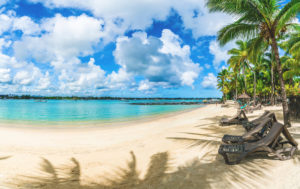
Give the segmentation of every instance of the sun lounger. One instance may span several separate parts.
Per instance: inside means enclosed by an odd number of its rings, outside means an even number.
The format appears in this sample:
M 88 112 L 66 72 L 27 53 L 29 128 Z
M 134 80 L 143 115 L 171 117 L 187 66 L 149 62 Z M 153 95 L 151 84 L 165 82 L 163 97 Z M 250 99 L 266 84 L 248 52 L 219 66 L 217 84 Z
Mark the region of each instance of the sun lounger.
M 276 120 L 275 114 L 268 111 L 265 111 L 261 116 L 251 121 L 243 121 L 242 124 L 246 131 L 249 131 L 255 127 L 259 124 L 261 123 L 262 119 L 266 118 L 264 117 L 269 117 L 275 120 L 273 121 L 277 121 Z
M 240 110 L 237 115 L 230 119 L 226 118 L 222 118 L 220 121 L 220 125 L 223 126 L 227 125 L 240 124 L 244 121 L 248 121 L 248 119 L 244 111 L 245 110 Z
M 262 109 L 262 105 L 261 104 L 257 104 L 257 105 L 252 107 L 252 110 L 261 110 Z
M 222 144 L 219 149 L 219 154 L 222 155 L 226 163 L 231 165 L 240 163 L 242 159 L 243 159 L 248 155 L 257 152 L 263 152 L 272 153 L 276 155 L 280 160 L 286 160 L 291 158 L 297 148 L 297 143 L 291 136 L 286 127 L 282 124 L 278 122 L 273 122 L 273 123 L 268 133 L 261 139 L 257 141 L 253 142 L 245 142 L 241 144 Z M 288 141 L 278 143 L 279 138 L 282 133 L 287 140 Z M 235 155 L 238 157 L 234 160 L 230 160 L 229 155 Z M 285 148 L 284 146 L 287 142 L 289 144 L 293 147 Z
M 269 129 L 272 125 L 272 119 L 268 117 L 264 117 L 258 125 L 250 131 L 241 136 L 231 135 L 224 135 L 222 139 L 222 142 L 229 144 L 238 143 L 249 142 L 253 142 L 258 140 L 265 136 L 265 134 Z

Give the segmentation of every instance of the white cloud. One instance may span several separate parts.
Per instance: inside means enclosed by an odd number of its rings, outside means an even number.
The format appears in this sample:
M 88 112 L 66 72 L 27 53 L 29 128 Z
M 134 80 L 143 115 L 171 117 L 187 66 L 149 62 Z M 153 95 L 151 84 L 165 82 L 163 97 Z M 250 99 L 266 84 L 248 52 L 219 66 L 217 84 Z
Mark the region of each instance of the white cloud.
M 93 15 L 99 18 L 103 18 L 105 22 L 105 27 L 104 38 L 109 41 L 115 38 L 116 36 L 124 34 L 125 31 L 129 29 L 137 29 L 144 30 L 151 25 L 154 19 L 159 20 L 165 20 L 169 14 L 171 10 L 177 11 L 180 15 L 183 21 L 184 27 L 192 30 L 194 37 L 199 38 L 197 37 L 208 35 L 215 35 L 218 30 L 225 25 L 233 21 L 233 17 L 220 13 L 209 13 L 209 12 L 205 5 L 206 1 L 204 0 L 189 0 L 183 1 L 163 0 L 165 1 L 157 0 L 148 1 L 134 0 L 130 0 L 126 1 L 122 0 L 112 0 L 108 1 L 90 0 L 30 0 L 30 1 L 35 3 L 39 2 L 50 8 L 64 7 L 65 8 L 74 8 L 91 11 Z
M 11 70 L 7 68 L 0 68 L 0 83 L 7 83 L 11 81 L 11 76 L 10 74 Z
M 213 64 L 214 68 L 218 70 L 222 62 L 227 62 L 230 57 L 230 55 L 228 55 L 228 50 L 229 50 L 235 47 L 235 42 L 231 42 L 224 46 L 225 47 L 220 47 L 217 41 L 211 41 L 209 47 L 209 51 L 214 57 Z
M 54 64 L 60 64 L 67 65 L 64 67 L 57 66 L 54 66 L 59 68 L 57 71 L 59 75 L 58 77 L 59 81 L 59 89 L 64 92 L 67 93 L 77 92 L 94 93 L 97 88 L 97 87 L 102 86 L 105 81 L 105 71 L 102 70 L 101 67 L 94 64 L 95 62 L 93 58 L 92 57 L 88 63 L 82 63 L 78 60 L 73 60 L 69 62 L 57 62 Z
M 51 81 L 49 72 L 47 71 L 45 74 L 45 76 L 40 78 L 38 83 L 37 88 L 39 90 L 44 90 L 49 89 L 51 85 Z
M 208 73 L 208 75 L 204 77 L 202 83 L 201 82 L 202 87 L 209 89 L 215 89 L 217 86 L 217 77 L 212 73 Z
M 0 50 L 1 52 L 4 48 L 8 48 L 11 44 L 12 42 L 9 40 L 3 39 L 5 38 L 0 38 Z
M 18 61 L 13 57 L 8 56 L 1 53 L 0 54 L 0 91 L 2 92 L 9 93 L 28 92 L 32 92 L 36 91 L 36 86 L 38 85 L 38 81 L 43 79 L 45 76 L 38 67 L 31 63 L 25 62 L 20 62 Z
M 211 65 L 210 64 L 206 64 L 204 65 L 206 69 L 210 69 Z
M 67 59 L 77 56 L 85 56 L 90 55 L 94 53 L 94 47 L 99 43 L 101 30 L 101 21 L 83 14 L 83 15 L 76 17 L 73 16 L 69 17 L 62 17 L 61 15 L 57 15 L 53 18 L 47 19 L 43 21 L 42 28 L 47 33 L 39 37 L 32 37 L 26 36 L 20 41 L 15 42 L 14 47 L 15 53 L 18 58 L 22 59 L 31 58 L 27 56 L 31 56 L 40 62 L 49 62 L 57 57 Z
M 112 73 L 108 75 L 106 81 L 105 86 L 107 86 L 103 89 L 107 88 L 108 89 L 117 89 L 122 90 L 120 89 L 125 89 L 128 87 L 132 87 L 136 85 L 135 81 L 134 80 L 134 76 L 131 74 L 126 72 L 124 68 L 122 68 L 118 70 L 118 72 L 113 71 Z
M 38 24 L 34 22 L 31 18 L 27 16 L 17 17 L 15 12 L 13 11 L 8 11 L 4 14 L 5 13 L 0 14 L 0 35 L 1 35 L 5 32 L 10 32 L 18 30 L 20 30 L 22 31 L 24 35 L 36 35 L 40 33 L 40 28 Z M 1 0 L 0 0 L 0 4 L 1 4 Z
M 4 14 L 0 14 L 0 35 L 2 35 L 2 34 L 10 29 L 12 25 L 13 20 L 8 15 Z
M 138 90 L 143 91 L 145 91 L 149 90 L 153 87 L 151 83 L 147 80 L 142 80 L 144 81 L 141 81 L 139 85 Z
M 7 0 L 0 0 L 0 6 L 6 5 L 5 4 L 9 1 Z
M 146 33 L 142 32 L 138 32 L 133 35 L 132 38 L 125 37 L 121 37 L 117 39 L 116 49 L 114 53 L 116 61 L 127 73 L 138 76 L 143 76 L 147 81 L 152 82 L 160 83 L 164 82 L 171 86 L 178 86 L 185 85 L 192 86 L 202 68 L 200 68 L 199 64 L 194 63 L 190 58 L 190 49 L 188 45 L 182 46 L 181 41 L 179 37 L 169 30 L 163 30 L 161 39 L 151 36 L 147 37 Z
M 20 30 L 26 35 L 38 34 L 40 33 L 40 29 L 39 25 L 32 21 L 30 17 L 24 16 L 23 17 L 15 18 L 13 22 L 13 30 Z

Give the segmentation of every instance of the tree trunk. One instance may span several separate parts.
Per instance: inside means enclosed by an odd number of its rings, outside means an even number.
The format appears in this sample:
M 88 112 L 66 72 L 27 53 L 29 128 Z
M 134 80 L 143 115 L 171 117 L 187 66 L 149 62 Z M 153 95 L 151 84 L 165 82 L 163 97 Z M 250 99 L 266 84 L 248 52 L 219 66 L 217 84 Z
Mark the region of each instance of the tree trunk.
M 224 80 L 223 82 L 222 90 L 223 92 L 223 101 L 224 105 L 226 100 L 225 99 L 224 85 Z
M 243 72 L 244 78 L 245 92 L 246 94 L 247 92 L 247 88 L 246 77 L 245 68 L 244 66 Z
M 238 83 L 237 77 L 236 75 L 235 86 L 235 97 L 237 101 L 238 95 L 238 85 L 237 87 Z
M 253 95 L 254 107 L 256 104 L 256 74 L 254 69 L 253 71 L 254 75 L 254 80 L 253 86 L 254 88 Z
M 254 69 L 253 70 L 249 64 L 248 62 L 247 64 L 249 68 L 250 68 L 253 73 L 254 77 L 253 84 L 253 101 L 255 107 L 256 104 L 256 73 Z
M 282 71 L 281 62 L 279 54 L 278 45 L 276 40 L 275 37 L 272 37 L 272 49 L 275 56 L 275 60 L 277 65 L 277 68 L 279 79 L 281 90 L 282 104 L 283 108 L 284 124 L 285 125 L 288 127 L 292 126 L 291 125 L 290 120 L 290 116 L 288 106 L 286 93 L 284 80 L 283 79 L 283 75 Z
M 271 60 L 271 85 L 272 89 L 271 94 L 271 103 L 272 107 L 274 104 L 275 96 L 274 95 L 275 91 L 274 80 L 274 72 L 273 67 L 273 63 Z

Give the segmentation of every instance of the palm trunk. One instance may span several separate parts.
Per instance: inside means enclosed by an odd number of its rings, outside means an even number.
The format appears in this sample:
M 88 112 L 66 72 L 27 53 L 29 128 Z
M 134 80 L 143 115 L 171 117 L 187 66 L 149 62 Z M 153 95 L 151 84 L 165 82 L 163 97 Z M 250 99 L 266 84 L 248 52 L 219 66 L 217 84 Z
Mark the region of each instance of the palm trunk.
M 281 89 L 282 104 L 283 108 L 284 124 L 288 127 L 292 126 L 291 125 L 290 120 L 290 116 L 288 106 L 286 93 L 284 80 L 283 79 L 283 75 L 282 71 L 281 62 L 279 54 L 278 45 L 276 40 L 275 37 L 272 37 L 272 49 L 274 53 L 275 57 L 275 59 L 277 66 L 277 70 L 278 72 Z
M 249 64 L 247 62 L 248 67 L 250 68 L 254 75 L 253 86 L 253 101 L 255 107 L 256 104 L 256 74 L 255 70 L 251 68 Z
M 236 75 L 235 88 L 235 97 L 237 101 L 238 95 L 238 85 L 237 87 L 238 84 L 237 77 Z
M 253 95 L 254 107 L 256 104 L 256 74 L 254 69 L 253 71 L 254 75 L 254 80 L 253 86 L 254 88 Z
M 247 93 L 247 85 L 246 80 L 245 67 L 243 69 L 244 82 L 245 88 L 245 93 Z
M 223 94 L 223 103 L 225 103 L 225 99 L 224 86 L 224 80 L 223 82 L 222 90 Z
M 271 60 L 271 85 L 272 89 L 271 94 L 271 103 L 272 107 L 274 105 L 275 95 L 274 97 L 275 93 L 274 95 L 275 91 L 274 80 L 274 76 L 273 63 Z

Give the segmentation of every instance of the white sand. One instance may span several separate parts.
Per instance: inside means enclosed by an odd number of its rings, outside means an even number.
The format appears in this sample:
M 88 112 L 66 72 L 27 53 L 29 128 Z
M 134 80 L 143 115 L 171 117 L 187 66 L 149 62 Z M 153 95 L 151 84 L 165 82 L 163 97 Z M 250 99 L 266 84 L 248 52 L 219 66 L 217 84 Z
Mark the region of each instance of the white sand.
M 242 126 L 219 127 L 218 122 L 222 116 L 233 116 L 236 112 L 236 108 L 222 108 L 218 105 L 209 105 L 209 106 L 186 112 L 139 121 L 114 125 L 107 127 L 97 127 L 61 129 L 39 128 L 20 128 L 16 125 L 12 127 L 7 125 L 0 126 L 0 168 L 0 188 L 78 188 L 121 189 L 141 188 L 154 189 L 184 189 L 219 188 L 300 188 L 300 152 L 292 160 L 280 161 L 266 155 L 252 156 L 244 160 L 241 164 L 233 166 L 226 165 L 221 156 L 216 154 L 223 134 L 244 134 Z M 246 116 L 253 118 L 267 109 L 275 111 L 279 120 L 282 119 L 281 107 L 269 107 Z M 294 123 L 290 131 L 296 139 L 300 143 L 300 123 Z

